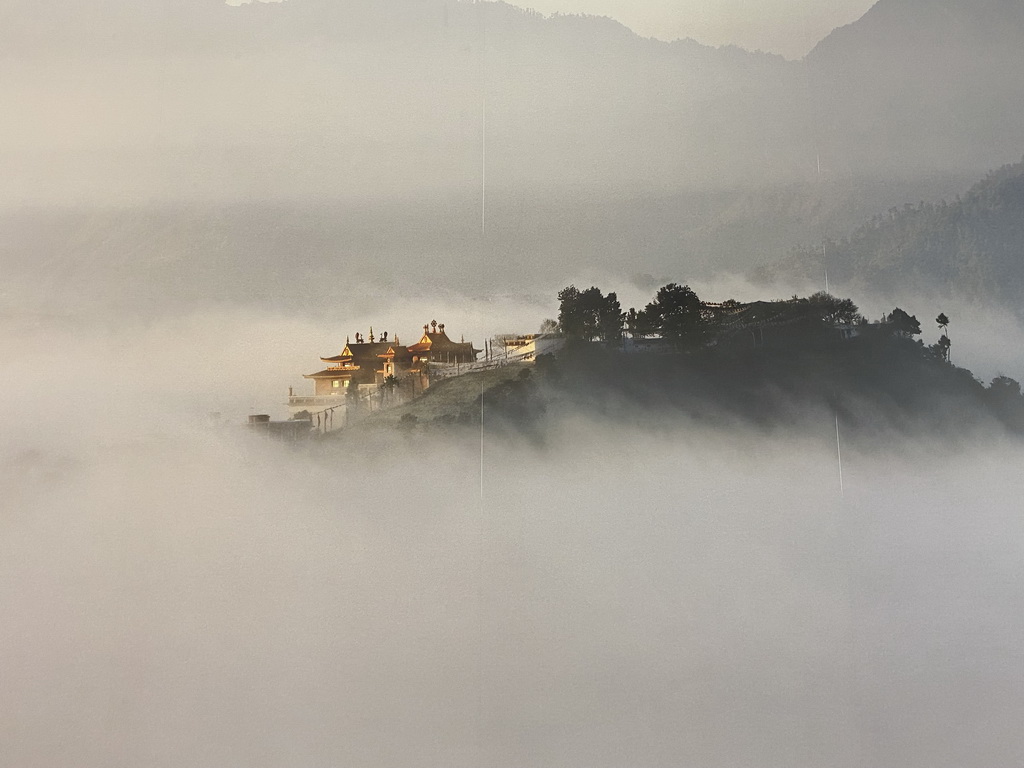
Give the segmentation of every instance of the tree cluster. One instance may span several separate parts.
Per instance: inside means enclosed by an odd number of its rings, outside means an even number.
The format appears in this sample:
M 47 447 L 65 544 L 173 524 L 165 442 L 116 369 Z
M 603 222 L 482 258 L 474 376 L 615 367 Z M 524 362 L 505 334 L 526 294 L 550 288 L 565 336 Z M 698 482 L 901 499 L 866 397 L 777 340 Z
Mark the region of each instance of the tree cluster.
M 863 323 L 864 319 L 858 308 L 851 299 L 841 299 L 825 292 L 820 291 L 807 297 L 807 302 L 815 307 L 816 313 L 820 320 L 833 325 L 838 324 L 850 325 Z
M 698 348 L 707 342 L 719 326 L 719 313 L 723 310 L 742 310 L 746 306 L 732 299 L 715 305 L 705 304 L 688 285 L 670 283 L 658 289 L 652 300 L 642 309 L 631 308 L 623 313 L 615 293 L 604 294 L 597 286 L 581 291 L 571 284 L 559 292 L 559 314 L 556 329 L 570 340 L 618 342 L 626 335 L 634 339 L 658 337 L 678 351 Z M 800 316 L 821 324 L 860 324 L 866 322 L 852 300 L 839 298 L 820 291 L 809 297 L 759 303 L 779 313 L 796 313 Z M 897 309 L 885 322 L 897 323 L 901 332 L 921 333 L 917 320 Z M 552 330 L 553 321 L 545 321 L 547 332 Z
M 886 315 L 883 319 L 893 334 L 903 338 L 910 338 L 921 333 L 921 328 L 920 323 L 915 316 L 909 314 L 897 306 L 893 311 Z
M 658 290 L 652 301 L 639 311 L 632 307 L 623 314 L 616 293 L 603 294 L 597 286 L 581 291 L 571 284 L 559 292 L 558 330 L 567 337 L 574 340 L 618 342 L 626 332 L 635 339 L 658 335 L 679 349 L 698 345 L 706 336 L 707 321 L 701 300 L 689 286 L 671 283 Z
M 559 305 L 558 328 L 567 338 L 586 341 L 618 342 L 622 340 L 623 313 L 615 292 L 604 295 L 599 288 L 594 287 L 581 291 L 571 284 L 558 293 Z
M 708 329 L 708 320 L 703 313 L 702 302 L 693 290 L 687 285 L 680 286 L 676 283 L 671 283 L 658 290 L 653 300 L 638 315 L 642 318 L 640 322 L 642 329 L 649 329 L 658 334 L 676 348 L 695 347 L 705 340 Z

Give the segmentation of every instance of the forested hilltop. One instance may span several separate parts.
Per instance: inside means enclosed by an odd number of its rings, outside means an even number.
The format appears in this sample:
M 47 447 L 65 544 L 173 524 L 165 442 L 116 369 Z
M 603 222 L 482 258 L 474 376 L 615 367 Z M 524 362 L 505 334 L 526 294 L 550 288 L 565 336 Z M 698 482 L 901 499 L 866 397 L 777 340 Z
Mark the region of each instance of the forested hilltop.
M 1024 294 L 1024 161 L 996 170 L 953 201 L 909 203 L 874 216 L 841 241 L 830 240 L 801 247 L 780 263 L 756 271 L 759 279 L 820 281 L 824 269 L 843 285 L 885 293 L 897 284 L 901 291 L 936 289 L 978 300 L 1000 302 L 1020 314 L 1024 309 L 1021 299 Z
M 995 440 L 1005 436 L 1024 437 L 1024 401 L 1018 381 L 999 375 L 986 387 L 967 370 L 944 361 L 935 349 L 904 334 L 875 326 L 855 338 L 838 342 L 805 336 L 802 342 L 765 348 L 707 348 L 686 353 L 632 354 L 598 343 L 571 344 L 555 356 L 542 355 L 535 366 L 489 370 L 444 381 L 395 412 L 381 411 L 358 428 L 387 433 L 394 429 L 411 434 L 464 433 L 469 440 L 478 438 L 482 413 L 489 433 L 544 444 L 557 437 L 565 419 L 599 429 L 641 427 L 656 431 L 684 426 L 706 430 L 709 436 L 735 430 L 815 436 L 829 435 L 837 420 L 846 441 L 866 447 L 884 447 L 892 437 L 936 438 L 951 451 L 972 439 Z
M 623 312 L 615 293 L 569 286 L 561 291 L 558 321 L 547 320 L 541 330 L 565 343 L 555 354 L 539 354 L 534 365 L 518 362 L 510 368 L 487 366 L 481 371 L 442 381 L 399 408 L 381 410 L 358 428 L 399 428 L 408 432 L 479 429 L 483 413 L 489 430 L 542 443 L 557 435 L 562 419 L 569 418 L 602 428 L 643 425 L 655 430 L 683 424 L 719 432 L 732 429 L 818 434 L 835 420 L 852 441 L 871 444 L 895 435 L 941 437 L 949 447 L 974 436 L 1024 435 L 1024 401 L 1018 381 L 1000 374 L 987 386 L 951 361 L 950 319 L 940 311 L 931 326 L 896 306 L 878 322 L 865 320 L 852 300 L 824 294 L 747 303 L 702 301 L 689 287 L 671 283 L 661 288 L 646 307 Z M 933 345 L 918 337 L 931 338 L 942 333 Z

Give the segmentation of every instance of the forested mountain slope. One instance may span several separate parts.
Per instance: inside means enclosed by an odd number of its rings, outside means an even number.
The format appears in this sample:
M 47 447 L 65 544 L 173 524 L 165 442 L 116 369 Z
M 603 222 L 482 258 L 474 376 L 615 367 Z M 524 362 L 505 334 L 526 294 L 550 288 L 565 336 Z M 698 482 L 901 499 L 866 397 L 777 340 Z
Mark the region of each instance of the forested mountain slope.
M 982 300 L 995 300 L 1019 312 L 1024 311 L 1024 162 L 1006 166 L 993 173 L 953 201 L 908 203 L 875 216 L 844 239 L 802 247 L 777 266 L 758 271 L 762 278 L 818 280 L 825 266 L 833 278 L 849 286 L 884 292 L 890 290 L 936 289 Z

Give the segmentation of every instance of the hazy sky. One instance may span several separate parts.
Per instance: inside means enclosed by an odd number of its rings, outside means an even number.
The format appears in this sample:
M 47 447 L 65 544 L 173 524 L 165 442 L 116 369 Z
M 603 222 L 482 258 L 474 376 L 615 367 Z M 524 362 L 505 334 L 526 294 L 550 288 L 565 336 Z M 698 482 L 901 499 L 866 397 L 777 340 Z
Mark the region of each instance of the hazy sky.
M 832 0 L 826 3 L 814 0 L 514 0 L 509 4 L 530 8 L 547 14 L 559 12 L 610 16 L 642 35 L 668 40 L 689 37 L 706 44 L 715 45 L 736 44 L 751 50 L 762 50 L 781 54 L 791 58 L 801 58 L 833 29 L 857 20 L 874 4 L 875 0 Z M 226 0 L 231 5 L 242 4 L 251 0 Z
M 524 0 L 511 4 L 531 7 L 544 13 L 582 13 L 611 16 L 640 34 L 668 40 L 691 37 L 703 43 L 717 45 L 733 43 L 749 49 L 759 49 L 782 54 L 791 58 L 800 58 L 833 29 L 855 21 L 874 4 L 874 0 L 832 0 L 826 3 L 815 0 Z

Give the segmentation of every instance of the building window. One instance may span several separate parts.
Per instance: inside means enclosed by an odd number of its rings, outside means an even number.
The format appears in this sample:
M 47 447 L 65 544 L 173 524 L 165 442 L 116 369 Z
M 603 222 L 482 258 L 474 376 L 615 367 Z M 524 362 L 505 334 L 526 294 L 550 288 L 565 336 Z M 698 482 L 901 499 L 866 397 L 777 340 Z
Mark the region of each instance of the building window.
M 346 388 L 348 388 L 350 384 L 350 380 L 344 380 L 343 386 Z
M 333 388 L 337 388 L 341 385 L 340 384 L 339 380 L 333 380 L 332 382 L 332 386 Z

